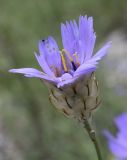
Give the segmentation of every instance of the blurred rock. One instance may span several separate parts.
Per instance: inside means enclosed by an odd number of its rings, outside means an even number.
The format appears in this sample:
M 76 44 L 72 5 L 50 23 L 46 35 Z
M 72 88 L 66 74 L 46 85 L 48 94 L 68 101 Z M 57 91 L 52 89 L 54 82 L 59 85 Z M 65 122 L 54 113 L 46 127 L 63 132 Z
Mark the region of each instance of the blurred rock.
M 123 96 L 127 94 L 127 34 L 122 31 L 118 30 L 113 32 L 112 32 L 108 38 L 108 41 L 112 41 L 112 45 L 109 51 L 109 53 L 105 61 L 105 64 L 104 71 L 106 74 L 105 78 L 106 78 L 107 85 L 115 90 L 118 95 Z

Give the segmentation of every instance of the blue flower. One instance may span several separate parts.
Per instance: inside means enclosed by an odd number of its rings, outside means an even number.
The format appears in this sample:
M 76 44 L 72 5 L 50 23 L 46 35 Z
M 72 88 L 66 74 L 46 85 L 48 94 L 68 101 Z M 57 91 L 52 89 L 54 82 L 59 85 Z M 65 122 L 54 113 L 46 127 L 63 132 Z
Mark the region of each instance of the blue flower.
M 110 43 L 105 44 L 97 53 L 93 55 L 94 45 L 95 47 L 96 36 L 94 32 L 93 25 L 93 17 L 81 16 L 79 18 L 79 22 L 78 25 L 74 19 L 74 21 L 66 22 L 65 24 L 61 24 L 61 31 L 63 46 L 64 49 L 60 50 L 56 42 L 53 37 L 49 36 L 47 39 L 41 40 L 39 42 L 39 55 L 35 53 L 35 56 L 42 70 L 42 71 L 32 68 L 10 69 L 9 72 L 16 73 L 20 73 L 27 77 L 33 77 L 40 78 L 51 83 L 56 85 L 59 88 L 64 86 L 73 84 L 75 81 L 84 76 L 91 73 L 96 70 L 98 62 L 107 52 L 108 47 L 109 49 Z
M 104 131 L 104 135 L 107 137 L 109 146 L 110 149 L 113 154 L 117 159 L 118 160 L 126 160 L 127 158 L 127 113 L 124 113 L 115 118 L 115 121 L 114 119 L 116 126 L 117 126 L 119 131 L 118 132 L 115 138 L 113 135 L 112 135 L 106 130 Z

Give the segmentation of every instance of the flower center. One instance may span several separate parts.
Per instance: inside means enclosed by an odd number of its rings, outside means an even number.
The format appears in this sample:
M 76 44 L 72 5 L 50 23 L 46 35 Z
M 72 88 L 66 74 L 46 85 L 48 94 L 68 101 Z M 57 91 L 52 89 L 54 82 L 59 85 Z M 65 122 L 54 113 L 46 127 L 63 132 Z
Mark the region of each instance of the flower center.
M 63 48 L 60 52 L 62 63 L 64 71 L 65 72 L 67 73 L 68 72 L 72 69 L 72 70 L 76 71 L 76 70 L 80 65 L 79 59 L 78 58 L 78 54 L 76 52 L 73 54 L 73 58 L 71 55 L 67 50 L 64 49 Z

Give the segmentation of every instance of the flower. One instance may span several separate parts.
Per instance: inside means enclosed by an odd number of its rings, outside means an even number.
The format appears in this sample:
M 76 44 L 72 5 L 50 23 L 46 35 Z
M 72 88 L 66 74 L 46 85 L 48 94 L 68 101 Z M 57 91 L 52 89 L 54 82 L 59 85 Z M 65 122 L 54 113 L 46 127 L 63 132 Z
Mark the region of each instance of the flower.
M 66 24 L 61 24 L 61 32 L 63 45 L 63 49 L 59 51 L 59 48 L 54 38 L 50 36 L 46 39 L 39 41 L 39 55 L 35 52 L 35 56 L 39 64 L 42 69 L 42 71 L 32 68 L 11 69 L 9 72 L 16 73 L 20 73 L 27 77 L 34 77 L 42 79 L 48 87 L 50 94 L 49 98 L 56 108 L 63 112 L 66 116 L 76 118 L 77 120 L 82 122 L 84 118 L 89 118 L 91 114 L 92 110 L 96 109 L 100 102 L 98 95 L 99 95 L 98 88 L 98 84 L 95 77 L 94 72 L 96 70 L 98 62 L 104 56 L 105 56 L 110 45 L 110 42 L 106 43 L 94 56 L 93 53 L 96 37 L 93 27 L 93 17 L 81 16 L 79 18 L 79 23 L 78 25 L 74 19 L 74 21 L 66 22 Z
M 126 160 L 127 158 L 127 113 L 124 113 L 120 115 L 114 119 L 116 126 L 118 127 L 118 131 L 115 137 L 112 135 L 106 130 L 104 131 L 104 135 L 107 137 L 108 141 L 109 148 L 114 156 L 118 159 L 116 160 Z
M 39 42 L 39 51 L 40 55 L 39 55 L 35 53 L 35 56 L 39 64 L 42 69 L 42 71 L 32 68 L 10 69 L 9 72 L 16 73 L 20 73 L 27 77 L 33 77 L 40 78 L 51 83 L 55 84 L 58 88 L 63 87 L 66 85 L 69 85 L 73 83 L 80 78 L 96 70 L 98 62 L 107 52 L 108 47 L 109 49 L 110 43 L 108 43 L 101 48 L 96 54 L 92 56 L 96 38 L 93 27 L 93 17 L 81 16 L 79 18 L 79 22 L 78 26 L 75 20 L 74 21 L 66 22 L 66 24 L 61 24 L 61 32 L 63 45 L 63 49 L 60 51 L 56 42 L 53 37 L 49 36 L 47 39 L 41 40 Z

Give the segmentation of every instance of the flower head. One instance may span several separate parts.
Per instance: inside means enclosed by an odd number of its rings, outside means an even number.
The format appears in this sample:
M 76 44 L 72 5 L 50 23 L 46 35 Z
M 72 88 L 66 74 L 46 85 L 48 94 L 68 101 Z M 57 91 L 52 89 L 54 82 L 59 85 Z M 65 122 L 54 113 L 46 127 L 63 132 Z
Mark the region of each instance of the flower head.
M 10 72 L 15 73 L 20 73 L 27 77 L 33 77 L 40 78 L 44 80 L 57 86 L 58 88 L 63 87 L 66 85 L 70 85 L 80 78 L 91 73 L 96 70 L 98 62 L 106 53 L 110 45 L 110 43 L 108 43 L 103 47 L 94 55 L 93 54 L 94 47 L 96 39 L 96 36 L 94 32 L 93 25 L 93 17 L 81 16 L 80 15 L 78 25 L 74 19 L 74 21 L 66 22 L 65 24 L 61 24 L 61 31 L 63 46 L 64 49 L 60 50 L 56 42 L 53 37 L 49 36 L 47 39 L 41 40 L 39 42 L 39 55 L 35 53 L 35 56 L 42 70 L 42 71 L 33 68 L 29 68 L 13 69 L 9 70 Z
M 114 156 L 119 160 L 126 160 L 127 158 L 127 113 L 124 113 L 115 118 L 115 120 L 114 120 L 116 125 L 118 128 L 118 132 L 116 136 L 117 137 L 115 137 L 109 133 L 109 132 L 105 130 L 104 133 L 105 137 L 106 136 L 108 140 L 109 147 Z
M 54 105 L 58 109 L 63 112 L 66 116 L 76 118 L 77 120 L 82 122 L 85 118 L 89 118 L 91 114 L 92 110 L 94 110 L 98 106 L 100 102 L 98 96 L 99 95 L 98 88 L 98 84 L 96 80 L 95 76 L 93 72 L 96 70 L 98 62 L 106 53 L 111 43 L 108 43 L 103 47 L 93 56 L 93 52 L 96 38 L 93 27 L 93 21 L 92 17 L 80 16 L 78 25 L 74 19 L 74 21 L 66 22 L 65 24 L 61 24 L 61 32 L 63 45 L 63 49 L 60 50 L 55 40 L 50 36 L 46 39 L 39 41 L 39 55 L 35 53 L 35 56 L 39 64 L 42 69 L 42 71 L 32 68 L 11 69 L 10 72 L 15 73 L 20 73 L 27 77 L 35 77 L 44 80 L 47 85 L 49 89 L 50 95 L 50 100 Z

